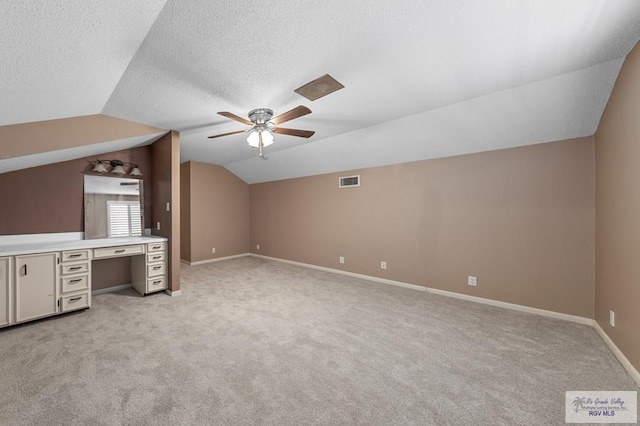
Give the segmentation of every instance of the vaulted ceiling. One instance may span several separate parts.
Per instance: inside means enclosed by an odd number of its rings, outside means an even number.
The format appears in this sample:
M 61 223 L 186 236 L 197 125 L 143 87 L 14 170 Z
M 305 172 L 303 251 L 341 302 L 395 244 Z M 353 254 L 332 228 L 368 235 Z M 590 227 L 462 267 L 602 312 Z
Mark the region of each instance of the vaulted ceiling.
M 399 2 L 376 0 L 327 1 L 291 0 L 266 3 L 244 1 L 108 0 L 5 0 L 0 3 L 0 126 L 88 115 L 103 114 L 159 128 L 181 131 L 181 161 L 194 160 L 222 165 L 249 183 L 504 148 L 591 135 L 595 131 L 624 58 L 640 37 L 640 3 L 635 0 L 488 0 L 403 0 Z M 227 110 L 243 116 L 252 108 L 267 107 L 279 114 L 298 105 L 306 105 L 314 112 L 285 126 L 317 131 L 309 140 L 276 134 L 276 142 L 265 150 L 269 161 L 259 159 L 255 150 L 247 145 L 244 134 L 209 140 L 208 135 L 245 129 L 241 124 L 215 114 Z M 328 72 L 346 87 L 312 103 L 292 90 Z M 74 155 L 72 147 L 64 155 Z

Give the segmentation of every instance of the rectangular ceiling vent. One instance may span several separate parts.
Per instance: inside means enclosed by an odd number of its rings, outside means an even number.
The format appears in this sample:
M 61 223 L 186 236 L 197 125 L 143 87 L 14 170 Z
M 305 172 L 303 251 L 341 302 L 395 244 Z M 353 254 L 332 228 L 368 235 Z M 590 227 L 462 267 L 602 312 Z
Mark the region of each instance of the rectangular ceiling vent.
M 339 188 L 354 187 L 360 186 L 360 175 L 354 175 L 356 176 L 340 177 L 339 180 Z
M 294 90 L 295 92 L 311 101 L 314 101 L 318 99 L 343 88 L 344 86 L 328 74 L 324 75 Z

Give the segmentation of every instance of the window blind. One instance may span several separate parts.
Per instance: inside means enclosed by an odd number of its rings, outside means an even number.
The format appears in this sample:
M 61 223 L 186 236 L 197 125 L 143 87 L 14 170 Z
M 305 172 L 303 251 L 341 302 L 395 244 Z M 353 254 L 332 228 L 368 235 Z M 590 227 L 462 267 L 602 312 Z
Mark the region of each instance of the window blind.
M 142 225 L 140 203 L 133 201 L 119 201 L 107 200 L 108 223 L 108 237 L 119 237 L 142 236 Z

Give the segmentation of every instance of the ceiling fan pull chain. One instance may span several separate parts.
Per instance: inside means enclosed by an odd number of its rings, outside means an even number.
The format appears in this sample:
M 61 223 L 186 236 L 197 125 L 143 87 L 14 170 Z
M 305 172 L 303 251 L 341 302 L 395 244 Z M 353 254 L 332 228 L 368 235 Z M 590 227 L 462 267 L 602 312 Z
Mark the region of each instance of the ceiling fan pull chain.
M 260 132 L 259 135 L 259 157 L 263 159 L 263 160 L 267 160 L 269 158 L 264 156 L 262 150 L 263 146 L 262 137 L 262 132 Z

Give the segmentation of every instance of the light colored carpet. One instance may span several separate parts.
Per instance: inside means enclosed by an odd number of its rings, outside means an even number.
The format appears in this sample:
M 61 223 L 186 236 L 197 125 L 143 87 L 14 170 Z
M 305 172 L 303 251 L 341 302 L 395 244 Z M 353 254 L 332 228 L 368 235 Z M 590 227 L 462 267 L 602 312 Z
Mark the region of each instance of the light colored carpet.
M 440 425 L 535 425 L 564 423 L 564 391 L 569 390 L 638 390 L 633 381 L 590 327 L 380 284 L 266 260 L 248 257 L 182 269 L 182 296 L 172 298 L 162 293 L 139 298 L 132 290 L 95 296 L 91 310 L 0 331 L 0 425 L 115 425 L 266 424 L 275 425 L 332 424 L 388 425 L 401 424 Z

